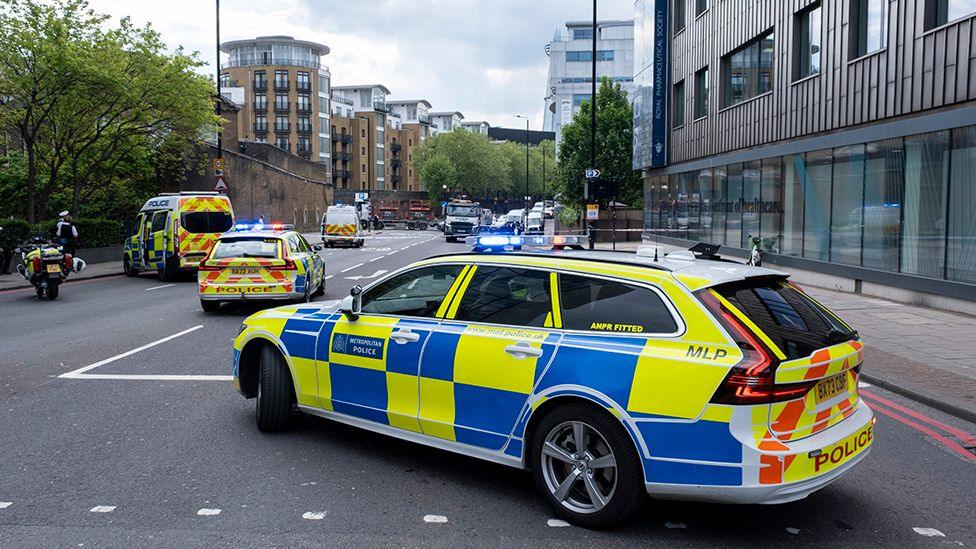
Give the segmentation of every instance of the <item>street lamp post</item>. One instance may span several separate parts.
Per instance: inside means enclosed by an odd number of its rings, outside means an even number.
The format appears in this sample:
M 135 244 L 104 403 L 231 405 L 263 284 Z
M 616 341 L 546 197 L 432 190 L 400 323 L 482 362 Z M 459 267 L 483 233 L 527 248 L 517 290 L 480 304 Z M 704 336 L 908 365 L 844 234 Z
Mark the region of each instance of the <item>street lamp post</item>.
M 591 96 L 590 103 L 591 125 L 590 132 L 591 136 L 590 151 L 590 169 L 596 169 L 596 127 L 597 119 L 596 115 L 597 91 L 596 83 L 597 73 L 597 0 L 593 0 L 592 31 L 592 53 Z M 586 220 L 586 231 L 588 236 L 589 248 L 594 250 L 594 237 L 592 233 L 592 225 L 588 217 Z M 584 194 L 585 201 L 589 199 L 589 184 L 587 184 L 586 192 Z
M 218 117 L 222 117 L 222 81 L 220 63 L 220 0 L 216 0 L 216 59 L 217 97 L 216 113 Z M 223 159 L 222 148 L 222 129 L 218 127 L 217 140 L 217 159 Z
M 525 172 L 526 176 L 525 187 L 525 207 L 523 211 L 523 218 L 526 218 L 531 207 L 529 203 L 530 198 L 529 193 L 529 158 L 530 160 L 529 137 L 530 129 L 529 125 L 530 121 L 529 117 L 521 115 L 515 115 L 516 118 L 526 119 L 526 132 L 525 136 L 526 146 L 526 168 Z

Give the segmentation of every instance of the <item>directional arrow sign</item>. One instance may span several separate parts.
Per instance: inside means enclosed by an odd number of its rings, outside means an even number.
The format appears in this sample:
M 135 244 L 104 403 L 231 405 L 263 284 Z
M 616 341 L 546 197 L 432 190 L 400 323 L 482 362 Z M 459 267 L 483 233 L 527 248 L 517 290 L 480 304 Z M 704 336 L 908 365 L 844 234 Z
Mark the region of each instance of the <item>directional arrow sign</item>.
M 386 270 L 377 270 L 374 274 L 367 276 L 354 276 L 346 277 L 347 280 L 351 280 L 355 281 L 364 280 L 374 279 L 385 274 L 390 271 Z
M 585 177 L 588 179 L 594 179 L 598 178 L 601 174 L 600 170 L 590 168 L 592 169 L 587 169 L 585 172 Z

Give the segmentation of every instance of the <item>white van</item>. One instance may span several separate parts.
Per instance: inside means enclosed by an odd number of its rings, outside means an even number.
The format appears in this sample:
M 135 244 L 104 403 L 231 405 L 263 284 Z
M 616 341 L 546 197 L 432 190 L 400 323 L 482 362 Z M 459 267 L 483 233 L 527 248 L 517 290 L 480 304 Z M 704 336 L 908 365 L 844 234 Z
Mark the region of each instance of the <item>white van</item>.
M 333 247 L 341 243 L 353 247 L 362 247 L 364 243 L 362 228 L 357 210 L 353 205 L 334 205 L 328 207 L 321 224 L 323 244 L 327 247 Z

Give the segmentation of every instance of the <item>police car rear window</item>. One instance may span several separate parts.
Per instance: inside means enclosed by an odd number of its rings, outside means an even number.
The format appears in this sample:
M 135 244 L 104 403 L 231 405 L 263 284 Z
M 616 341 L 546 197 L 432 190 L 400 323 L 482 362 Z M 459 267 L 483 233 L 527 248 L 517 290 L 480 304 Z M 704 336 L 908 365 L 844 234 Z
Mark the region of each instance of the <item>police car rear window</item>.
M 515 326 L 544 327 L 547 316 L 551 313 L 550 276 L 547 272 L 501 267 L 478 266 L 461 301 L 455 318 L 462 321 L 481 322 Z
M 233 239 L 222 239 L 218 241 L 214 249 L 211 259 L 248 258 L 278 258 L 278 239 L 248 238 L 235 238 Z
M 673 334 L 679 329 L 673 316 L 659 295 L 650 289 L 607 280 L 572 275 L 560 274 L 560 301 L 563 329 L 640 334 Z
M 232 218 L 230 214 L 226 212 L 191 212 L 189 213 L 183 213 L 181 219 L 181 226 L 188 232 L 197 234 L 206 233 L 222 233 L 228 231 L 232 225 Z
M 848 340 L 856 335 L 849 327 L 809 297 L 780 278 L 743 281 L 713 288 L 750 319 L 790 360 L 807 357 L 818 349 Z

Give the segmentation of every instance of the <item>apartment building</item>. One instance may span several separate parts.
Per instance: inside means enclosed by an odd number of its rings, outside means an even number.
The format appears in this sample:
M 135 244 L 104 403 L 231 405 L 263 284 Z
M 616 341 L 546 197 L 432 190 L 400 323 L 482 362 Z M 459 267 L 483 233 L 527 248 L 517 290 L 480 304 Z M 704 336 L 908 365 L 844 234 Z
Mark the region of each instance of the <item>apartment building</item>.
M 489 135 L 490 124 L 485 121 L 464 121 L 461 125 L 465 130 L 487 136 Z
M 564 28 L 557 31 L 546 49 L 549 59 L 549 66 L 547 86 L 544 94 L 545 102 L 543 130 L 555 133 L 557 146 L 561 140 L 562 127 L 570 123 L 577 112 L 582 101 L 590 98 L 592 82 L 592 56 L 593 27 L 591 21 L 571 21 L 566 23 Z M 597 21 L 597 80 L 606 77 L 621 84 L 630 96 L 634 88 L 634 22 L 630 20 Z
M 976 80 L 976 3 L 969 0 L 800 0 L 759 2 L 742 0 L 636 0 L 636 17 L 639 96 L 635 99 L 634 166 L 645 174 L 645 233 L 686 243 L 703 240 L 746 251 L 757 236 L 776 265 L 805 269 L 854 282 L 855 289 L 871 284 L 976 301 Z
M 221 81 L 224 94 L 241 106 L 239 136 L 240 140 L 269 143 L 307 160 L 312 160 L 330 167 L 330 73 L 320 60 L 331 51 L 326 45 L 295 39 L 289 36 L 266 36 L 253 39 L 231 41 L 221 44 L 221 51 L 229 55 L 221 69 Z
M 460 128 L 464 119 L 464 115 L 461 112 L 455 111 L 449 112 L 431 112 L 430 117 L 436 133 L 445 132 L 451 132 L 456 128 Z

